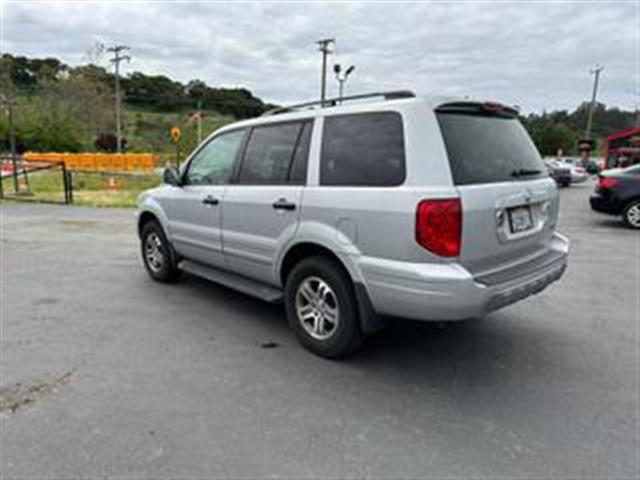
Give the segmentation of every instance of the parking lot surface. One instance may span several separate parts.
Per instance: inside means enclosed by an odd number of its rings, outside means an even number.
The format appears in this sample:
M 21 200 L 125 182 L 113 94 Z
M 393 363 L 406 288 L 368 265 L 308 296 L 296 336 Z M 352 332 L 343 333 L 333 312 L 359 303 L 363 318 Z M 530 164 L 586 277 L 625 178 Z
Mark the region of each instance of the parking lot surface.
M 14 399 L 1 416 L 1 476 L 227 476 L 539 476 L 638 476 L 639 365 L 638 360 L 638 271 L 640 234 L 624 228 L 619 220 L 592 213 L 588 206 L 589 185 L 562 190 L 560 230 L 573 240 L 569 268 L 563 279 L 540 294 L 479 320 L 447 325 L 393 321 L 389 329 L 369 340 L 361 353 L 340 363 L 323 360 L 304 351 L 289 332 L 282 309 L 189 276 L 174 286 L 151 282 L 140 263 L 132 211 L 2 203 L 1 385 L 5 402 Z

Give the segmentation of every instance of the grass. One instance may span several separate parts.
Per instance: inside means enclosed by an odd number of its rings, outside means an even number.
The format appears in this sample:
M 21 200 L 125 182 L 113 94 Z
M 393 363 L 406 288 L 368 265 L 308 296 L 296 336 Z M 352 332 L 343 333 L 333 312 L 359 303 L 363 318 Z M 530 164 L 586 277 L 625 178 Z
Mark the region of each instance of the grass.
M 138 195 L 145 190 L 160 185 L 160 179 L 157 174 L 110 174 L 94 172 L 72 172 L 74 204 L 79 205 L 101 207 L 135 207 Z M 50 171 L 37 172 L 29 175 L 30 195 L 16 195 L 12 178 L 3 178 L 3 188 L 6 199 L 19 199 L 23 201 L 64 203 L 64 192 L 61 170 Z

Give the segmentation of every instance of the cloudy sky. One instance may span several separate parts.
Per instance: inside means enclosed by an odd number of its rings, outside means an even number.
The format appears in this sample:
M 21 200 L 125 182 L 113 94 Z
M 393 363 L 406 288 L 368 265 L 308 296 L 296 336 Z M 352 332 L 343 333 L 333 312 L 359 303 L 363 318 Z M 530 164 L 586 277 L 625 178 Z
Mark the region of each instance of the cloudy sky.
M 320 55 L 313 41 L 326 37 L 337 38 L 335 53 L 329 61 L 357 65 L 347 84 L 348 93 L 408 87 L 420 94 L 468 94 L 474 97 L 498 99 L 521 105 L 524 111 L 574 107 L 591 95 L 592 78 L 589 71 L 597 62 L 605 65 L 599 99 L 609 105 L 633 109 L 637 87 L 638 1 L 587 2 L 571 1 L 486 2 L 474 1 L 391 2 L 272 2 L 86 1 L 1 1 L 1 52 L 42 57 L 55 56 L 72 65 L 87 62 L 87 50 L 98 41 L 108 45 L 122 43 L 131 46 L 132 63 L 125 65 L 125 73 L 137 70 L 150 74 L 164 74 L 184 82 L 197 77 L 213 85 L 246 86 L 264 100 L 283 103 L 314 98 L 318 95 Z M 331 73 L 328 90 L 332 93 L 337 89 Z

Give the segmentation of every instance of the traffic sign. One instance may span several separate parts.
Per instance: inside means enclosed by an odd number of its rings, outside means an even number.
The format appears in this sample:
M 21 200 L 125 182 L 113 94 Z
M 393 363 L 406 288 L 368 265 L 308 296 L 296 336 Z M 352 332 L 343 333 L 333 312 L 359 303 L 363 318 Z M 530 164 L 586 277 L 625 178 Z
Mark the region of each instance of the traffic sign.
M 181 131 L 179 127 L 175 126 L 171 128 L 171 136 L 174 142 L 177 143 L 179 140 L 181 136 Z

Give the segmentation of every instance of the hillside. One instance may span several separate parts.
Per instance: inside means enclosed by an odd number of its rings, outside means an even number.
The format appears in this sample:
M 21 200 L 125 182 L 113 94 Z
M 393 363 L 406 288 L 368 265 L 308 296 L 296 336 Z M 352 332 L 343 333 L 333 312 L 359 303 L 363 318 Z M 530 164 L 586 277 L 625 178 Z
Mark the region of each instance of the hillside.
M 0 60 L 0 91 L 13 102 L 18 150 L 53 151 L 80 151 L 111 150 L 115 147 L 114 76 L 104 68 L 91 64 L 71 67 L 54 58 L 36 59 L 4 54 Z M 192 80 L 184 84 L 161 75 L 147 75 L 141 72 L 134 72 L 121 79 L 123 106 L 123 130 L 127 151 L 148 151 L 156 153 L 167 153 L 175 151 L 168 132 L 172 126 L 179 126 L 183 131 L 181 146 L 183 153 L 191 150 L 197 144 L 196 121 L 188 122 L 199 106 L 202 110 L 202 131 L 203 137 L 225 124 L 237 119 L 253 117 L 272 107 L 244 88 L 213 87 L 200 80 Z M 0 121 L 0 151 L 9 150 L 7 116 L 1 116 Z

